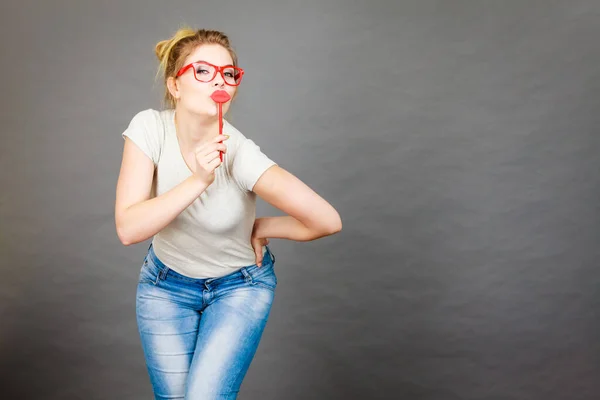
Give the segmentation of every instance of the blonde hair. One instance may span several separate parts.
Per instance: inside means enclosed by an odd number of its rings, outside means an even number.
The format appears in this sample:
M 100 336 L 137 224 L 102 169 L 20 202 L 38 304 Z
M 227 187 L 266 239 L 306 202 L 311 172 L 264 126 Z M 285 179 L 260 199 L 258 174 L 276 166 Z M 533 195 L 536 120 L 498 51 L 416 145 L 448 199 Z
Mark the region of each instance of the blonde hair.
M 182 27 L 169 39 L 158 42 L 155 47 L 155 53 L 159 61 L 159 68 L 157 73 L 157 77 L 162 74 L 165 87 L 164 102 L 168 106 L 174 109 L 176 102 L 169 91 L 166 84 L 169 77 L 175 78 L 177 73 L 181 69 L 186 58 L 199 46 L 206 44 L 218 44 L 228 50 L 232 58 L 234 66 L 238 66 L 237 56 L 230 43 L 228 36 L 222 32 L 214 30 L 207 30 L 203 29 L 197 30 L 187 27 Z

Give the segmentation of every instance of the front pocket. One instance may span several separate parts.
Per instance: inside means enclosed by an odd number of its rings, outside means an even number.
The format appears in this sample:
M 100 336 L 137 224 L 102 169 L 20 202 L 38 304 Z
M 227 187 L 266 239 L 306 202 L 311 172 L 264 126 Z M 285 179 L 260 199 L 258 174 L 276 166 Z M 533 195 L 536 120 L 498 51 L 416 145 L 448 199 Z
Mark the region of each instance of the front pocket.
M 271 290 L 275 290 L 278 282 L 275 272 L 272 265 L 267 264 L 262 267 L 254 269 L 251 274 L 252 281 L 252 285 L 256 286 L 260 286 Z
M 157 286 L 158 281 L 158 277 L 153 268 L 149 264 L 147 257 L 144 261 L 139 274 L 138 283 L 141 284 L 149 283 Z

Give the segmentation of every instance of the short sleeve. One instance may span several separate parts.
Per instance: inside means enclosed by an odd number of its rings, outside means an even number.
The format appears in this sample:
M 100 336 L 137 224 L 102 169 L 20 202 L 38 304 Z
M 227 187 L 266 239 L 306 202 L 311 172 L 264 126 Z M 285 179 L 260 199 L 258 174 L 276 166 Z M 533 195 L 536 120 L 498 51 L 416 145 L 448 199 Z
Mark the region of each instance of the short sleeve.
M 240 187 L 247 191 L 251 191 L 260 177 L 267 169 L 277 163 L 263 153 L 258 145 L 250 139 L 243 138 L 235 154 L 233 162 L 232 173 L 235 180 Z
M 162 127 L 160 118 L 155 110 L 149 109 L 140 112 L 133 117 L 127 129 L 122 134 L 123 139 L 128 136 L 156 165 L 159 159 L 161 148 L 161 135 Z

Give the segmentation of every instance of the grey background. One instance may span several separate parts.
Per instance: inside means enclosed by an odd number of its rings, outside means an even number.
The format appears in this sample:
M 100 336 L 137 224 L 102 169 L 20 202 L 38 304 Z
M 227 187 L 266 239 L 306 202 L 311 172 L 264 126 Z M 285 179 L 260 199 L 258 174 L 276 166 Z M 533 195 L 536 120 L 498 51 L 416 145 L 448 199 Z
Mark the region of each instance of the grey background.
M 273 158 L 329 200 L 341 213 L 345 228 L 338 235 L 307 243 L 272 240 L 280 283 L 271 317 L 256 357 L 242 386 L 240 399 L 594 399 L 600 397 L 599 298 L 599 173 L 600 2 L 591 0 L 435 1 L 177 1 L 23 1 L 3 2 L 0 8 L 1 63 L 0 232 L 0 391 L 5 399 L 149 399 L 151 394 L 135 323 L 134 297 L 137 275 L 148 243 L 124 248 L 115 235 L 113 206 L 122 148 L 121 133 L 138 110 L 161 107 L 162 86 L 154 80 L 157 64 L 153 51 L 155 43 L 170 36 L 181 23 L 228 32 L 247 72 L 229 119 Z M 259 216 L 279 213 L 260 201 Z

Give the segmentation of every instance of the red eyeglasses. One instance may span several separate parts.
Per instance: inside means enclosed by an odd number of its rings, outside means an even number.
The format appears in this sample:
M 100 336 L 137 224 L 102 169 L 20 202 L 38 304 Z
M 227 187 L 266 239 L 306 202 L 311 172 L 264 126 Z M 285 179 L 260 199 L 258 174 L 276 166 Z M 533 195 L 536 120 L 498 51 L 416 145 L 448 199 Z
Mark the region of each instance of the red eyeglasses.
M 227 85 L 234 86 L 238 86 L 241 82 L 244 73 L 243 69 L 232 65 L 218 66 L 205 61 L 198 61 L 189 64 L 181 68 L 177 74 L 178 77 L 184 74 L 188 69 L 192 68 L 194 73 L 195 79 L 201 82 L 211 82 L 216 76 L 217 72 L 219 72 Z

